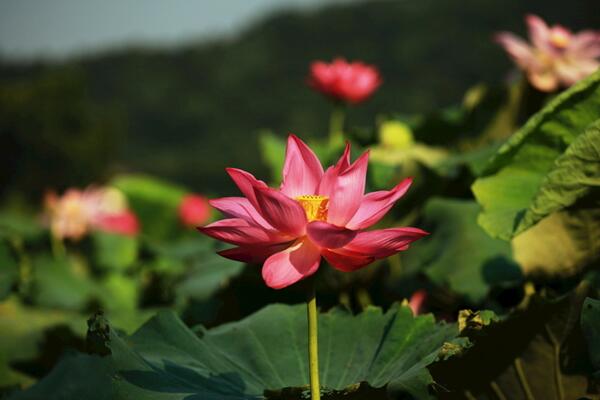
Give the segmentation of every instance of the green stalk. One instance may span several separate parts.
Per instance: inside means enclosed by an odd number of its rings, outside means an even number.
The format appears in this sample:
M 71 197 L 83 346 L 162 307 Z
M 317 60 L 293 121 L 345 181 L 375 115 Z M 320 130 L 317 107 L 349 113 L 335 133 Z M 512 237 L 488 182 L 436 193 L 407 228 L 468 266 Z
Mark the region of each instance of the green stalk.
M 56 260 L 62 259 L 65 258 L 66 254 L 66 249 L 64 243 L 61 238 L 51 233 L 51 246 L 53 255 Z
M 307 301 L 308 333 L 309 357 L 309 372 L 310 378 L 311 400 L 320 400 L 320 387 L 319 378 L 318 355 L 318 345 L 317 308 L 315 288 L 315 284 L 313 280 L 310 284 Z
M 343 104 L 339 103 L 336 103 L 333 109 L 330 117 L 329 132 L 330 141 L 330 145 L 334 146 L 336 145 L 343 144 L 344 138 L 344 130 L 345 110 Z

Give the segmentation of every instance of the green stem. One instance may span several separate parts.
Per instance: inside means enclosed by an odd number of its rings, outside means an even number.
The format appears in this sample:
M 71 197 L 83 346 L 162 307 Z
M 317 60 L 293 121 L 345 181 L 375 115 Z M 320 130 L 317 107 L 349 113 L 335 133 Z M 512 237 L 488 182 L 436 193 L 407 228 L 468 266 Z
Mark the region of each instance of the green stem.
M 18 264 L 19 268 L 18 287 L 19 292 L 23 297 L 28 296 L 31 279 L 32 274 L 30 261 L 25 251 L 23 242 L 21 239 L 13 238 L 12 243 L 13 247 L 19 258 Z
M 66 249 L 64 243 L 61 238 L 60 238 L 55 235 L 51 234 L 51 242 L 52 252 L 55 259 L 61 259 L 65 257 L 66 255 Z
M 330 144 L 333 146 L 343 143 L 344 137 L 344 130 L 345 110 L 342 104 L 336 104 L 333 109 L 330 118 L 329 132 L 330 140 Z
M 311 281 L 307 299 L 308 334 L 309 354 L 309 368 L 310 378 L 311 400 L 320 400 L 319 368 L 318 365 L 318 345 L 317 308 L 315 288 L 315 283 Z

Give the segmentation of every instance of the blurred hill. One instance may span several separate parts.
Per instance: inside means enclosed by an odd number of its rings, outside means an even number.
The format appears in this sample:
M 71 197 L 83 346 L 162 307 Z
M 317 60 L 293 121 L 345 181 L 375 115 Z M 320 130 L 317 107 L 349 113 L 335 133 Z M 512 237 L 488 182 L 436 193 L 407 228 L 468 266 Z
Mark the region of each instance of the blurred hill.
M 600 1 L 580 0 L 567 3 L 561 0 L 464 0 L 458 1 L 422 0 L 418 1 L 373 1 L 327 7 L 312 13 L 281 13 L 268 17 L 232 40 L 217 41 L 164 50 L 144 48 L 117 50 L 57 64 L 38 63 L 25 65 L 4 62 L 0 63 L 0 191 L 23 191 L 35 197 L 46 187 L 90 183 L 117 171 L 142 171 L 184 183 L 201 192 L 227 192 L 233 190 L 222 169 L 228 165 L 253 170 L 257 176 L 267 177 L 256 150 L 259 129 L 270 128 L 283 135 L 290 130 L 305 138 L 326 135 L 329 103 L 305 87 L 305 79 L 309 63 L 315 59 L 328 59 L 340 55 L 350 59 L 363 59 L 380 67 L 385 82 L 372 100 L 351 110 L 349 120 L 352 124 L 370 125 L 377 114 L 390 112 L 419 113 L 460 102 L 465 89 L 479 82 L 500 83 L 511 70 L 511 64 L 501 49 L 490 40 L 497 30 L 509 30 L 524 34 L 523 14 L 534 11 L 552 23 L 559 22 L 574 29 L 600 27 Z

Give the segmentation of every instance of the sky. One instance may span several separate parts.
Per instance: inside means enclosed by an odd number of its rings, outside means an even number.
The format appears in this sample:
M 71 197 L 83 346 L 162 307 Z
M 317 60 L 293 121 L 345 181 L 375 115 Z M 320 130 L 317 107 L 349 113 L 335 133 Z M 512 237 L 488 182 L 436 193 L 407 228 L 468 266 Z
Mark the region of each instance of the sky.
M 295 9 L 308 10 L 327 4 L 352 0 L 94 0 L 0 0 L 0 57 L 7 59 L 17 60 L 40 59 L 61 59 L 100 50 L 134 44 L 167 46 L 176 43 L 200 39 L 208 39 L 225 35 L 233 35 L 258 20 L 280 9 Z

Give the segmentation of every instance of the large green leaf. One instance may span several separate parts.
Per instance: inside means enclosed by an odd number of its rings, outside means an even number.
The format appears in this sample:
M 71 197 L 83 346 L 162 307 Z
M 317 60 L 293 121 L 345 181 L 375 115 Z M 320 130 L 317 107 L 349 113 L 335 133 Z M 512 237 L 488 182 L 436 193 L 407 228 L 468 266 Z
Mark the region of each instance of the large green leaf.
M 592 156 L 597 160 L 598 145 L 594 144 L 591 150 L 586 148 L 598 133 L 592 132 L 599 127 L 591 127 L 600 118 L 600 71 L 571 88 L 553 100 L 541 111 L 535 115 L 499 149 L 480 178 L 475 181 L 472 188 L 477 199 L 484 209 L 478 221 L 492 236 L 507 239 L 523 231 L 549 213 L 571 203 L 584 192 L 579 188 L 589 185 L 597 185 L 597 177 L 580 178 L 582 172 L 576 172 L 576 164 L 582 165 L 580 161 Z M 569 154 L 562 155 L 588 128 L 592 129 L 582 141 L 569 150 Z M 597 175 L 598 171 L 597 161 L 591 165 L 585 165 L 585 170 Z M 575 189 L 567 189 L 571 183 Z
M 402 260 L 408 269 L 424 271 L 430 279 L 438 285 L 449 286 L 451 290 L 466 297 L 469 302 L 476 304 L 482 301 L 494 286 L 513 283 L 521 281 L 521 273 L 519 267 L 513 260 L 509 243 L 489 237 L 476 222 L 479 207 L 474 201 L 454 199 L 434 198 L 425 205 L 423 228 L 431 232 L 431 236 L 412 245 L 411 250 L 402 254 Z
M 208 330 L 200 327 L 191 332 L 172 312 L 160 313 L 129 338 L 121 337 L 100 318 L 92 321 L 88 339 L 100 353 L 109 355 L 105 357 L 81 355 L 67 358 L 47 378 L 27 392 L 16 395 L 13 399 L 36 399 L 42 396 L 47 399 L 154 399 L 263 399 L 265 390 L 277 397 L 278 389 L 290 387 L 303 387 L 308 384 L 306 314 L 304 306 L 271 305 L 243 320 Z M 407 307 L 395 306 L 385 313 L 373 306 L 356 316 L 338 309 L 319 315 L 321 383 L 325 388 L 342 390 L 364 381 L 374 388 L 387 385 L 388 391 L 409 393 L 420 399 L 429 397 L 427 388 L 432 381 L 426 367 L 434 361 L 443 345 L 457 336 L 456 325 L 436 324 L 431 315 L 414 317 Z
M 593 266 L 595 261 L 600 258 L 600 207 L 592 208 L 579 207 L 574 210 L 567 210 L 553 213 L 528 230 L 518 235 L 512 240 L 513 254 L 526 276 L 547 279 L 564 279 L 578 275 L 586 268 Z

